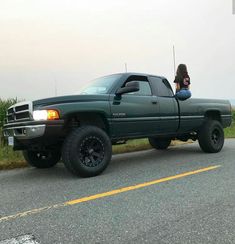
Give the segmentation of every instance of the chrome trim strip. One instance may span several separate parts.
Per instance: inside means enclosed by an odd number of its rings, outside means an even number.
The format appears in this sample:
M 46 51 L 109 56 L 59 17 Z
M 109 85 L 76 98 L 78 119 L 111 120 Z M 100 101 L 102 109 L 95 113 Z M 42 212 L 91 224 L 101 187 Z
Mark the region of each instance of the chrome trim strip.
M 202 119 L 205 117 L 203 116 L 181 116 L 179 119 L 179 116 L 166 116 L 162 117 L 158 116 L 159 117 L 137 117 L 131 118 L 127 117 L 123 118 L 116 118 L 114 117 L 109 120 L 116 122 L 119 121 L 117 122 L 130 121 L 128 122 L 137 121 L 156 121 L 167 120 L 171 120 L 188 119 Z
M 25 120 L 33 120 L 33 103 L 30 101 L 26 101 L 28 102 L 23 102 L 17 103 L 8 108 L 7 112 L 6 116 L 7 114 L 7 121 L 8 123 L 12 123 Z M 29 114 L 29 116 L 24 118 L 18 119 L 17 120 L 15 115 L 18 115 L 22 113 L 26 113 L 27 111 Z M 16 107 L 17 108 L 25 105 L 28 105 L 28 110 L 24 110 L 16 111 Z M 14 118 L 9 120 L 8 117 L 9 117 L 11 116 Z M 14 110 L 10 112 L 9 111 L 9 110 Z
M 15 120 L 17 122 L 25 121 L 29 121 L 29 118 L 23 118 Z M 10 124 L 11 124 L 11 123 L 10 122 Z
M 159 117 L 163 120 L 176 119 L 178 120 L 179 118 L 179 116 L 165 116 L 163 117 Z
M 130 122 L 135 121 L 154 121 L 169 120 L 179 120 L 179 117 L 177 116 L 169 116 L 165 117 L 141 117 L 127 118 L 129 117 L 125 118 L 112 118 L 108 120 L 113 121 L 121 121 L 119 122 L 128 121 Z
M 17 139 L 30 139 L 38 137 L 43 136 L 45 132 L 46 126 L 45 124 L 41 125 L 27 126 L 22 126 L 7 128 L 3 130 L 4 137 L 7 137 L 12 136 L 16 138 Z
M 192 116 L 190 115 L 188 116 L 180 116 L 181 119 L 185 119 L 196 118 L 204 118 L 204 116 L 198 116 L 200 115 L 196 116 Z
M 23 110 L 19 111 L 16 111 L 15 114 L 17 114 L 29 112 L 29 110 Z
M 123 122 L 128 121 L 126 122 L 141 121 L 146 121 L 155 120 L 159 120 L 160 122 L 161 118 L 159 117 L 136 117 L 132 118 L 112 118 L 111 120 L 115 122 Z
M 35 127 L 33 128 L 44 127 L 47 125 L 43 124 L 41 125 L 35 125 L 23 126 L 19 126 L 8 128 L 6 129 L 17 129 L 30 128 Z

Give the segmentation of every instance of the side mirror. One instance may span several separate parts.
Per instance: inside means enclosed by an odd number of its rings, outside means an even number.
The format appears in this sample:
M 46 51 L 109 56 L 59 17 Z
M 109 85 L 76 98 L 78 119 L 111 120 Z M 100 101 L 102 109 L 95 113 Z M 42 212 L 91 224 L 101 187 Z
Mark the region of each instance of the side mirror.
M 139 91 L 140 87 L 139 89 L 139 82 L 137 81 L 129 81 L 131 82 L 127 82 L 124 87 L 118 89 L 115 94 L 117 95 L 121 95 L 125 93 L 134 92 L 135 92 Z

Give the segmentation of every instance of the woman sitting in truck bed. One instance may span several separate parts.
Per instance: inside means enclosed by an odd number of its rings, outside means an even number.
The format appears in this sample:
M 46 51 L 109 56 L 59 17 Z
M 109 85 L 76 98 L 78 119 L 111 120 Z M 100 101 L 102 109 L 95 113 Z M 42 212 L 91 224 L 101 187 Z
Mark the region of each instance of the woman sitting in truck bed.
M 189 89 L 190 89 L 190 78 L 188 74 L 187 68 L 185 64 L 180 64 L 177 69 L 176 76 L 174 82 L 175 84 L 176 82 L 176 92 L 175 96 L 180 100 L 185 100 L 191 97 L 191 93 Z

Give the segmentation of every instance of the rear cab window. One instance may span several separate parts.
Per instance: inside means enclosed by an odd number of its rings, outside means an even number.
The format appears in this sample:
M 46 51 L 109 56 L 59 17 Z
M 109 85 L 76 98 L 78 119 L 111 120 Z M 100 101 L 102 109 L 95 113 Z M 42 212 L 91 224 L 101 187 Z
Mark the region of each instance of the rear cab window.
M 149 80 L 150 80 L 154 95 L 161 97 L 170 97 L 174 96 L 174 94 L 170 85 L 167 79 L 159 77 L 151 76 L 150 75 Z

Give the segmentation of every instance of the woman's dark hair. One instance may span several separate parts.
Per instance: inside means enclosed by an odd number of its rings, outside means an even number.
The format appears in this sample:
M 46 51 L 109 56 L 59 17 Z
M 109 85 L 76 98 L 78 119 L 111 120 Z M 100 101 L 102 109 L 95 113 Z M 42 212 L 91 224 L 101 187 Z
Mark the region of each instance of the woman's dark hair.
M 176 75 L 177 77 L 183 79 L 181 78 L 185 78 L 190 77 L 188 75 L 187 66 L 184 64 L 179 64 L 178 68 L 177 69 Z

